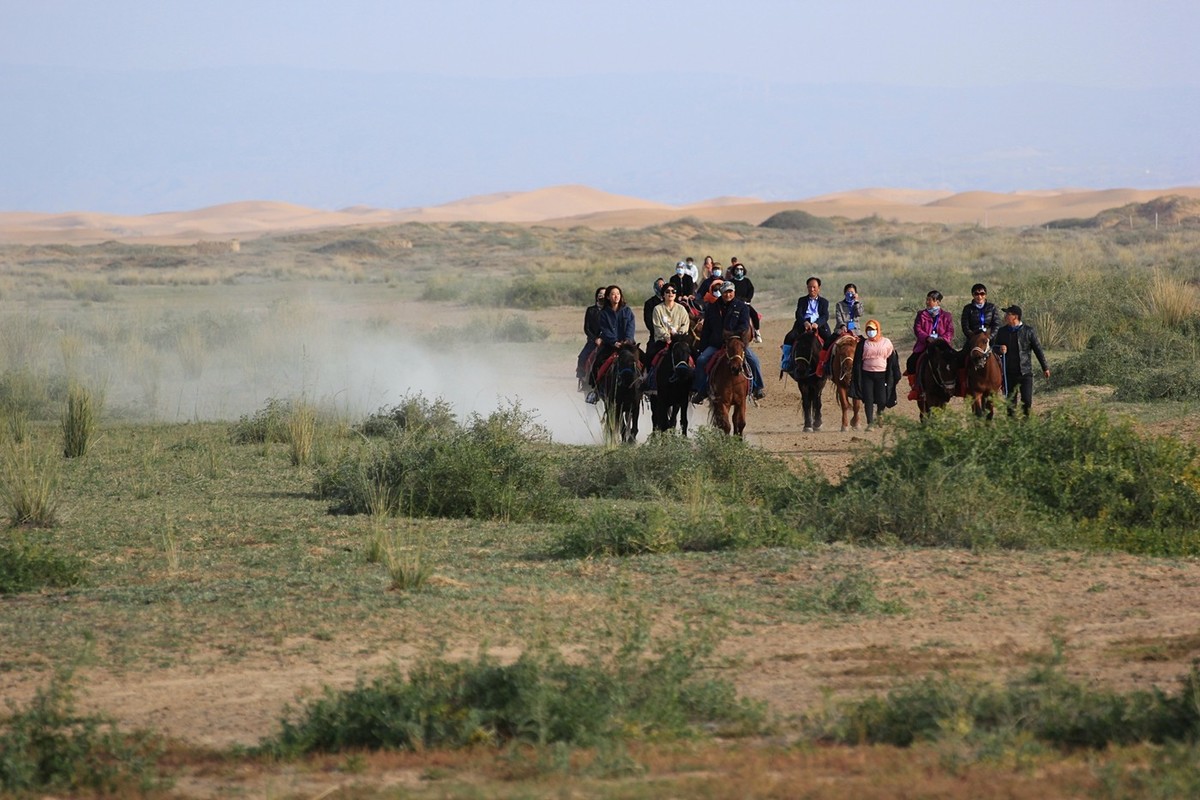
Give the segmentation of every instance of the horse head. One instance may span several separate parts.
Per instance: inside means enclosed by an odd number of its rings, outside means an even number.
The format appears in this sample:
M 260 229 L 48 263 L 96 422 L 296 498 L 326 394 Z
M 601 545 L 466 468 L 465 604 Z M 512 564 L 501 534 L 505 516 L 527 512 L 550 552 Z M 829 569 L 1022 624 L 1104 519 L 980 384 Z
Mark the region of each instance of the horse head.
M 993 353 L 990 342 L 990 336 L 985 330 L 972 335 L 969 339 L 968 365 L 976 370 L 982 370 L 985 366 L 989 358 Z
M 792 354 L 792 377 L 799 382 L 815 375 L 822 350 L 822 342 L 816 330 L 811 329 L 799 333 L 794 339 Z
M 676 334 L 671 337 L 668 354 L 671 366 L 671 382 L 685 381 L 690 385 L 694 369 L 694 365 L 689 338 L 686 334 Z
M 745 359 L 746 347 L 745 343 L 741 337 L 735 334 L 731 334 L 726 337 L 725 346 L 726 357 L 732 370 L 736 372 L 742 369 Z
M 928 348 L 926 357 L 930 376 L 935 384 L 949 396 L 954 396 L 957 383 L 957 368 L 954 349 L 942 339 Z
M 642 359 L 639 347 L 634 342 L 620 346 L 617 352 L 616 373 L 617 388 L 627 389 L 639 387 L 643 379 Z

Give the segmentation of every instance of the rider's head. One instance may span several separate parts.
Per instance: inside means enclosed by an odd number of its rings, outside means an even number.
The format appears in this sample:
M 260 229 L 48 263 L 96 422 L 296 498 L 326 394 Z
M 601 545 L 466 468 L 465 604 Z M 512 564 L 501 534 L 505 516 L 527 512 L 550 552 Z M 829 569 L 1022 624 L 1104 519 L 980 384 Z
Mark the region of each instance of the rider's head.
M 820 278 L 814 276 L 807 278 L 806 284 L 809 298 L 814 298 L 818 296 L 821 288 L 821 282 Z
M 608 304 L 613 307 L 621 307 L 625 305 L 622 291 L 618 285 L 609 285 L 606 290 L 606 299 Z
M 673 285 L 668 284 L 662 287 L 661 295 L 665 303 L 666 302 L 674 302 L 677 294 L 677 291 Z
M 721 284 L 720 291 L 721 299 L 726 302 L 730 302 L 735 298 L 736 292 L 736 288 L 733 282 L 727 281 Z
M 603 304 L 606 298 L 607 291 L 606 287 L 601 286 L 596 289 L 595 294 L 595 301 L 597 305 Z

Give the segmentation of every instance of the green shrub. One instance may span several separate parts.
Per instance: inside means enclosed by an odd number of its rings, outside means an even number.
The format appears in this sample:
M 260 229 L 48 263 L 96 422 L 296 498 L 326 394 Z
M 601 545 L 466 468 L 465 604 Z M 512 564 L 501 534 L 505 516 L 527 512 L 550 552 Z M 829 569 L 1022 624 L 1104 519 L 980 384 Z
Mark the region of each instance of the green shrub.
M 906 608 L 897 601 L 881 601 L 877 596 L 878 578 L 870 569 L 854 568 L 835 580 L 800 589 L 789 602 L 789 607 L 806 614 L 817 615 L 839 614 L 844 615 L 873 615 L 902 613 Z
M 1179 555 L 1200 553 L 1200 463 L 1193 448 L 1166 437 L 1141 437 L 1129 423 L 1112 421 L 1100 408 L 1086 407 L 1054 409 L 1026 420 L 999 418 L 985 425 L 954 411 L 937 414 L 923 424 L 895 422 L 901 433 L 890 447 L 868 451 L 853 461 L 845 479 L 829 499 L 831 513 L 821 521 L 826 539 L 894 540 L 909 544 L 1018 547 L 1050 544 L 1116 548 L 1136 553 Z
M 557 650 L 544 645 L 528 649 L 513 663 L 505 666 L 482 654 L 474 662 L 423 661 L 406 675 L 394 667 L 371 681 L 361 679 L 352 690 L 330 690 L 281 724 L 281 732 L 261 746 L 265 751 L 286 756 L 361 748 L 414 749 L 504 744 L 515 741 L 590 746 L 632 738 L 668 739 L 696 735 L 704 725 L 734 733 L 755 731 L 762 725 L 763 706 L 737 699 L 732 684 L 702 675 L 713 643 L 689 630 L 677 640 L 664 643 L 654 656 L 646 652 L 648 644 L 643 631 L 625 640 L 610 654 L 591 654 L 581 663 L 568 663 Z
M 381 409 L 368 417 L 359 425 L 354 428 L 365 436 L 390 437 L 402 431 L 451 431 L 456 429 L 457 421 L 450 404 L 441 397 L 431 402 L 419 394 L 406 394 L 398 404 L 389 408 Z
M 288 423 L 292 416 L 292 405 L 290 401 L 269 397 L 264 407 L 250 415 L 242 415 L 231 431 L 231 440 L 237 444 L 264 443 L 285 443 L 289 442 Z
M 42 547 L 30 544 L 18 538 L 12 538 L 0 544 L 0 595 L 35 591 L 44 587 L 65 588 L 77 585 L 83 580 L 84 564 L 81 559 L 61 556 Z
M 1200 332 L 1200 321 L 1193 321 L 1177 326 L 1165 327 L 1153 320 L 1130 320 L 1124 329 L 1111 331 L 1101 330 L 1091 336 L 1084 350 L 1070 357 L 1055 369 L 1055 383 L 1065 386 L 1084 385 L 1104 385 L 1114 387 L 1113 399 L 1125 401 L 1178 400 L 1194 398 L 1200 391 L 1200 346 L 1196 345 Z
M 156 764 L 163 750 L 160 739 L 145 732 L 121 733 L 110 720 L 95 715 L 81 716 L 75 711 L 70 672 L 58 672 L 47 688 L 39 689 L 27 708 L 21 709 L 10 703 L 11 715 L 5 720 L 0 733 L 0 789 L 16 794 L 52 792 L 76 794 L 87 791 L 120 797 L 161 787 L 164 783 L 155 773 Z
M 549 518 L 558 510 L 561 492 L 545 432 L 518 403 L 484 417 L 474 414 L 466 426 L 449 430 L 430 428 L 406 429 L 382 446 L 365 447 L 319 472 L 316 490 L 319 496 L 337 501 L 332 510 L 339 513 L 369 513 L 381 490 L 396 498 L 397 511 L 412 516 L 463 517 L 521 520 Z
M 1040 667 L 1001 686 L 945 676 L 933 676 L 903 685 L 884 696 L 849 703 L 830 719 L 824 720 L 820 736 L 851 744 L 876 743 L 907 746 L 919 741 L 933 741 L 952 735 L 975 736 L 992 733 L 1027 734 L 1044 743 L 1063 748 L 1098 748 L 1142 742 L 1195 741 L 1200 732 L 1200 708 L 1197 704 L 1200 679 L 1196 666 L 1182 678 L 1180 691 L 1172 696 L 1157 689 L 1124 694 L 1091 688 L 1068 679 L 1057 667 Z

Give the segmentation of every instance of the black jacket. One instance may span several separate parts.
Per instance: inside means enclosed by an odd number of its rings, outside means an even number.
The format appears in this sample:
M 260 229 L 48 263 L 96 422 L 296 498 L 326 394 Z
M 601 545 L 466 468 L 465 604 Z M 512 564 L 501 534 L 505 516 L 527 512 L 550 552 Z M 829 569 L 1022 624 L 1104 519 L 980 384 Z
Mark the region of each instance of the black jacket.
M 965 341 L 969 341 L 971 336 L 981 331 L 986 330 L 991 338 L 995 338 L 996 333 L 1003 324 L 1002 314 L 997 306 L 990 301 L 985 303 L 982 309 L 976 308 L 974 304 L 970 303 L 964 306 L 961 316 L 960 329 L 964 336 Z
M 827 298 L 818 296 L 817 301 L 817 315 L 816 324 L 824 341 L 828 342 L 832 336 L 828 325 L 829 315 L 829 306 Z M 808 306 L 809 298 L 807 294 L 798 298 L 795 319 L 796 324 L 802 331 Z
M 1028 376 L 1033 374 L 1030 353 L 1036 356 L 1044 373 L 1048 368 L 1041 345 L 1035 330 L 1026 323 L 1014 328 L 1006 326 L 1001 327 L 992 342 L 993 348 L 1003 344 L 1009 349 L 1005 355 L 1005 371 L 1010 375 Z

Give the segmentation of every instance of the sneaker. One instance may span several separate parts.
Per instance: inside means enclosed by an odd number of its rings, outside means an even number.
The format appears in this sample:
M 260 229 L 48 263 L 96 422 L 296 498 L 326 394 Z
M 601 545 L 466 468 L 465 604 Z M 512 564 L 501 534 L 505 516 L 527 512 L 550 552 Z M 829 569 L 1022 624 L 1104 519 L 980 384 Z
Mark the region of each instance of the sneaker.
M 706 395 L 702 392 L 696 391 L 691 398 L 691 402 L 698 405 L 704 403 L 707 399 Z
M 754 336 L 754 343 L 761 343 L 763 340 L 760 332 L 756 330 Z
M 589 391 L 585 399 L 588 404 L 596 404 L 598 401 L 598 394 L 593 390 Z
M 756 400 L 763 400 L 766 396 L 765 389 L 760 388 L 756 389 L 752 392 L 752 397 Z

